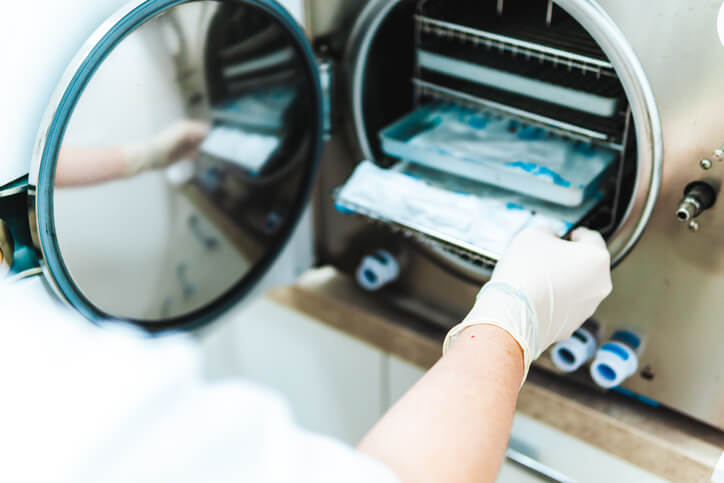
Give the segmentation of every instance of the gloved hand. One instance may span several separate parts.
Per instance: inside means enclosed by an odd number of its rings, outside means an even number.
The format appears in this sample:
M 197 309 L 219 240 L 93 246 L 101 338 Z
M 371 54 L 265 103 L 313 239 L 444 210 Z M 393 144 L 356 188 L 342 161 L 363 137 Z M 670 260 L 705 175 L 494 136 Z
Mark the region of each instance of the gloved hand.
M 186 158 L 193 157 L 209 131 L 209 125 L 204 122 L 186 119 L 173 123 L 149 141 L 134 144 L 124 147 L 123 151 L 126 162 L 125 177 L 131 177 L 148 170 L 159 169 Z
M 497 326 L 509 332 L 523 349 L 525 376 L 532 361 L 538 358 L 551 344 L 566 339 L 592 315 L 598 306 L 611 293 L 610 257 L 603 239 L 599 233 L 581 227 L 572 233 L 570 242 L 562 240 L 552 233 L 542 229 L 526 229 L 515 238 L 494 270 L 491 281 L 485 285 L 478 295 L 473 308 L 461 324 L 451 330 L 445 342 L 444 351 L 453 342 L 455 337 L 466 328 L 473 325 L 488 324 Z

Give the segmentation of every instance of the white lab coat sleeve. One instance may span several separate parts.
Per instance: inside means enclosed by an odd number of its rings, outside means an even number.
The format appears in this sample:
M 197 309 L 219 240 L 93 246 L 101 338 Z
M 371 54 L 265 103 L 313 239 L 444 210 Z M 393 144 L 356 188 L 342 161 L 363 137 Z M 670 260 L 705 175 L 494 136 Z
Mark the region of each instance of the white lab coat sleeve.
M 62 309 L 40 302 L 37 294 L 0 284 L 1 329 L 0 352 L 0 481 L 87 482 L 99 483 L 142 482 L 378 482 L 382 483 L 399 481 L 386 466 L 336 441 L 302 430 L 294 423 L 289 408 L 279 396 L 242 380 L 211 384 L 203 379 L 200 351 L 189 337 L 180 335 L 151 339 L 128 327 L 97 328 Z

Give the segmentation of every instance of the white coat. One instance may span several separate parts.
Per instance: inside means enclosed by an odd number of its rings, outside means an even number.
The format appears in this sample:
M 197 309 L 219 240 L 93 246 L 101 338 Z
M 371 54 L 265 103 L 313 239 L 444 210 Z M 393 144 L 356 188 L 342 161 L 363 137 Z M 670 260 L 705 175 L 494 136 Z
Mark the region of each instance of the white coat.
M 330 438 L 306 432 L 295 425 L 289 408 L 279 396 L 245 381 L 235 380 L 212 384 L 203 380 L 201 354 L 191 339 L 183 334 L 151 339 L 132 327 L 113 325 L 97 328 L 65 308 L 47 302 L 47 294 L 34 293 L 28 284 L 0 285 L 0 388 L 0 482 L 157 482 L 377 482 L 381 483 L 398 481 L 394 474 L 382 464 Z

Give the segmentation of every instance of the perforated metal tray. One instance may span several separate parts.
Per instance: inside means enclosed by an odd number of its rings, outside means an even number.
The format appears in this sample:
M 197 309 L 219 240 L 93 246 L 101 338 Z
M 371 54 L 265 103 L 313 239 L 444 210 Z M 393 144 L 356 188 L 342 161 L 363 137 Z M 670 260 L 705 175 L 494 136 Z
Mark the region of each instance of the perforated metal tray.
M 526 228 L 532 226 L 545 227 L 564 237 L 600 203 L 601 195 L 591 196 L 582 206 L 572 208 L 548 203 L 410 163 L 401 162 L 389 169 L 383 169 L 367 161 L 360 164 L 344 186 L 338 189 L 335 195 L 336 208 L 342 212 L 359 214 L 423 241 L 449 248 L 477 259 L 497 261 L 515 234 Z

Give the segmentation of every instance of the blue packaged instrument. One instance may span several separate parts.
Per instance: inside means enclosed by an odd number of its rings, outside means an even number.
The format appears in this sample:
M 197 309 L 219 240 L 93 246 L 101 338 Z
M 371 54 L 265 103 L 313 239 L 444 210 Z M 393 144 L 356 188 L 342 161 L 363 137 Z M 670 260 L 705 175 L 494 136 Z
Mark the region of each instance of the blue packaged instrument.
M 581 205 L 593 194 L 597 192 L 617 157 L 614 151 L 554 135 L 542 128 L 524 125 L 518 121 L 498 115 L 493 115 L 452 103 L 439 102 L 423 106 L 380 132 L 382 149 L 388 155 L 439 170 L 513 191 L 550 202 L 572 207 Z

